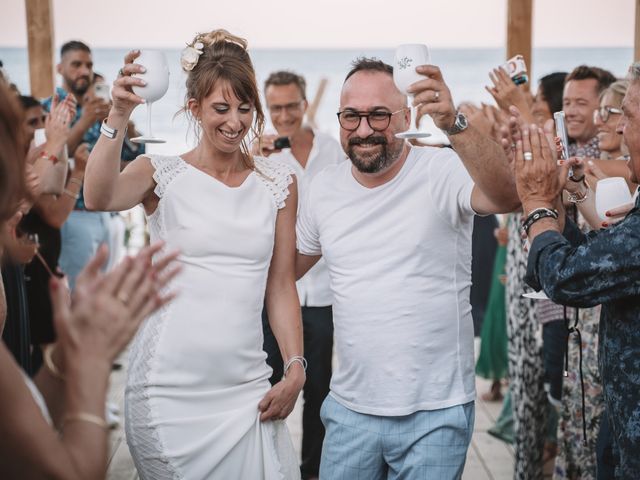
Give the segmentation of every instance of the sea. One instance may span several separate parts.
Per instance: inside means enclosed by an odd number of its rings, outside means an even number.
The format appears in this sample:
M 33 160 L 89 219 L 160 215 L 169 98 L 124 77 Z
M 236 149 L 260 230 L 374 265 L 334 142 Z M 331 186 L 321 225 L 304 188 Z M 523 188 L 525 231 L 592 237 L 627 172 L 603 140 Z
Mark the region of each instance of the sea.
M 341 86 L 352 61 L 360 56 L 375 57 L 392 64 L 394 49 L 312 49 L 250 49 L 260 87 L 271 72 L 283 69 L 293 71 L 304 76 L 307 81 L 309 99 L 313 98 L 321 79 L 326 78 L 329 82 L 315 117 L 318 128 L 337 137 L 339 128 L 336 116 Z M 494 103 L 484 87 L 490 84 L 488 72 L 505 61 L 505 49 L 499 48 L 442 49 L 430 49 L 432 63 L 440 67 L 456 103 L 464 101 Z M 179 61 L 180 49 L 166 49 L 165 52 L 170 69 L 170 86 L 166 96 L 153 104 L 152 117 L 153 134 L 167 140 L 165 144 L 149 145 L 148 152 L 167 154 L 184 152 L 196 143 L 188 122 L 183 114 L 176 115 L 184 104 L 186 75 L 181 70 Z M 534 89 L 538 78 L 556 71 L 569 71 L 577 65 L 586 64 L 606 68 L 619 77 L 624 76 L 633 59 L 633 48 L 538 48 L 533 50 L 533 61 L 528 73 Z M 26 48 L 0 48 L 0 59 L 4 64 L 4 70 L 23 93 L 29 94 L 28 54 Z M 93 52 L 94 70 L 104 75 L 109 84 L 114 80 L 126 53 L 126 49 L 96 48 Z M 134 111 L 133 118 L 139 130 L 146 133 L 147 114 L 144 105 Z M 425 128 L 432 129 L 427 120 Z

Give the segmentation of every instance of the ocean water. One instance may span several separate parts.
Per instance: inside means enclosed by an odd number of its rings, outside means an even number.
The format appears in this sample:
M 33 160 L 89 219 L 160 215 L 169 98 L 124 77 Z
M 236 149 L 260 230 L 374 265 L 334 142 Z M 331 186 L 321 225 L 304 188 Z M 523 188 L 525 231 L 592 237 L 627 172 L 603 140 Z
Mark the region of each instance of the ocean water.
M 309 99 L 313 97 L 321 78 L 328 78 L 328 85 L 317 114 L 317 122 L 320 129 L 337 136 L 339 128 L 335 114 L 338 108 L 340 88 L 352 61 L 359 56 L 374 56 L 391 64 L 394 50 L 333 50 L 255 49 L 250 51 L 260 86 L 271 71 L 283 69 L 292 70 L 306 77 Z M 432 49 L 431 54 L 432 62 L 441 67 L 445 80 L 451 89 L 454 101 L 493 102 L 490 96 L 483 87 L 489 84 L 488 71 L 504 61 L 504 49 Z M 181 71 L 179 61 L 180 50 L 165 50 L 171 73 L 169 92 L 153 106 L 153 126 L 154 134 L 166 139 L 168 143 L 150 146 L 149 151 L 153 153 L 180 153 L 194 144 L 195 139 L 189 135 L 188 123 L 183 115 L 175 116 L 183 104 L 185 91 L 185 74 Z M 624 76 L 632 60 L 633 52 L 631 48 L 540 48 L 533 51 L 533 67 L 529 73 L 533 83 L 543 75 L 556 71 L 568 71 L 580 64 L 594 65 L 608 69 L 618 76 Z M 26 49 L 14 48 L 0 48 L 0 57 L 9 76 L 22 92 L 29 93 L 28 57 Z M 122 49 L 94 49 L 94 70 L 104 75 L 109 83 L 115 79 L 126 51 Z M 142 132 L 146 131 L 146 107 L 142 106 L 133 111 L 134 120 Z

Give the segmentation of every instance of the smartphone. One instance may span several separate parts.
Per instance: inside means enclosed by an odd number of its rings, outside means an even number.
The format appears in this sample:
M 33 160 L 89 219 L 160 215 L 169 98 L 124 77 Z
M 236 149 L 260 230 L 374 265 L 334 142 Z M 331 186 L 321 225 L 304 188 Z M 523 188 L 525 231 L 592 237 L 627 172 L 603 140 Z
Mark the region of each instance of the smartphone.
M 279 150 L 286 148 L 291 148 L 291 146 L 290 141 L 288 137 L 278 137 L 274 142 L 274 149 Z
M 559 111 L 554 113 L 554 119 L 555 125 L 556 137 L 560 138 L 562 146 L 561 159 L 568 160 L 569 156 L 569 146 L 565 115 L 564 111 Z M 573 177 L 573 168 L 570 168 L 569 173 L 569 177 Z
M 505 70 L 515 84 L 518 85 L 526 83 L 528 80 L 527 69 L 525 61 L 523 55 L 515 55 L 500 67 Z
M 100 98 L 102 98 L 105 102 L 109 102 L 110 100 L 110 88 L 108 84 L 104 83 L 99 83 L 94 85 L 95 95 Z

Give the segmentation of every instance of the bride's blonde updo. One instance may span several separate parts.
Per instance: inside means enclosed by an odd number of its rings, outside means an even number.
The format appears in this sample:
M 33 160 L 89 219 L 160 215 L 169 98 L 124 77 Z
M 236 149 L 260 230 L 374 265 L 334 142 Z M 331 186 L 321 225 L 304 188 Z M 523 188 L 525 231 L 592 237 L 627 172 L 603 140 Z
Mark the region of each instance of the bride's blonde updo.
M 237 98 L 254 106 L 256 114 L 251 130 L 255 137 L 261 136 L 264 128 L 265 118 L 260 99 L 254 68 L 247 50 L 247 40 L 234 35 L 223 29 L 218 29 L 210 32 L 197 34 L 192 42 L 183 52 L 181 62 L 183 69 L 187 72 L 185 105 L 184 109 L 188 112 L 187 104 L 190 99 L 194 99 L 200 104 L 219 81 L 226 81 Z M 247 167 L 254 169 L 254 163 L 247 142 L 243 139 L 241 148 Z

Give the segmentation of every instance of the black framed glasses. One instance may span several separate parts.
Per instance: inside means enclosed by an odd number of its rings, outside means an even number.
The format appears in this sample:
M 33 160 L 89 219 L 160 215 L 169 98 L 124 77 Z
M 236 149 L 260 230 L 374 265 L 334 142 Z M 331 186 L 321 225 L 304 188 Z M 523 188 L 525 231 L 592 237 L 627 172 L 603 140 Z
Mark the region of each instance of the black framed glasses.
M 594 111 L 594 122 L 598 119 L 604 123 L 608 121 L 611 114 L 623 114 L 622 110 L 617 108 L 606 106 L 602 106 Z
M 378 132 L 383 131 L 389 126 L 392 116 L 398 113 L 405 111 L 406 107 L 394 112 L 390 112 L 383 110 L 376 110 L 369 112 L 361 112 L 349 109 L 337 112 L 339 123 L 342 128 L 350 132 L 355 131 L 359 128 L 362 118 L 366 118 L 368 124 L 371 129 Z

